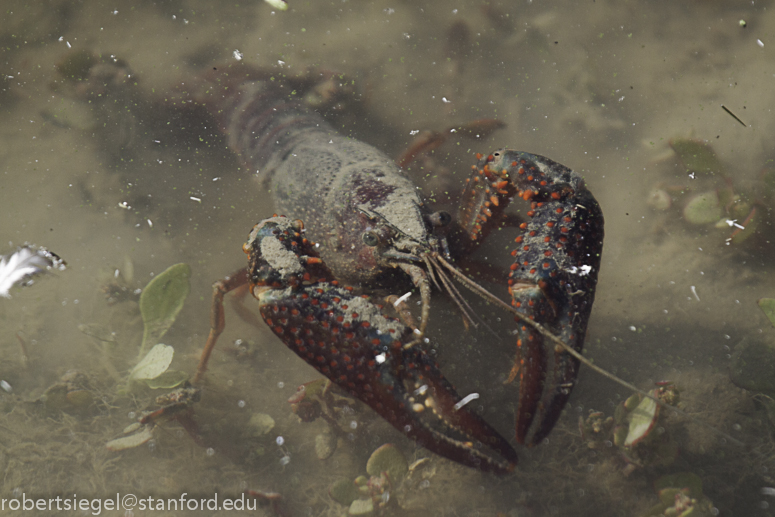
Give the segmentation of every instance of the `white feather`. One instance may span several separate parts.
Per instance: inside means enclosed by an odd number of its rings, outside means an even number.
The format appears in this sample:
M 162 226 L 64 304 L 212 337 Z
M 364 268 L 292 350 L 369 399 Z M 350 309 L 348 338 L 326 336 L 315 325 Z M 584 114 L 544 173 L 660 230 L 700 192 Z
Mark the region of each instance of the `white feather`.
M 55 254 L 44 248 L 35 248 L 24 246 L 5 256 L 0 256 L 0 296 L 10 298 L 9 290 L 16 284 L 29 285 L 35 276 L 53 269 L 65 270 L 65 262 Z

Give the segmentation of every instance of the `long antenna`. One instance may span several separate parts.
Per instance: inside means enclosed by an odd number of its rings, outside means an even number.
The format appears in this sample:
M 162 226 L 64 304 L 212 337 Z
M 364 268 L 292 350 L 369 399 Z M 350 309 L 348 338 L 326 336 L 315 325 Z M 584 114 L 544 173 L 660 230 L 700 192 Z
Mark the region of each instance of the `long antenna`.
M 746 446 L 743 442 L 695 417 L 683 410 L 665 403 L 647 392 L 616 376 L 596 365 L 568 345 L 543 326 L 504 302 L 481 286 L 466 276 L 440 255 L 435 258 L 448 269 L 457 278 L 470 289 L 483 297 L 516 316 L 522 322 L 530 326 L 582 363 L 604 377 L 617 383 L 643 396 L 652 400 L 665 410 L 674 411 L 696 424 L 704 426 L 733 443 L 740 446 Z

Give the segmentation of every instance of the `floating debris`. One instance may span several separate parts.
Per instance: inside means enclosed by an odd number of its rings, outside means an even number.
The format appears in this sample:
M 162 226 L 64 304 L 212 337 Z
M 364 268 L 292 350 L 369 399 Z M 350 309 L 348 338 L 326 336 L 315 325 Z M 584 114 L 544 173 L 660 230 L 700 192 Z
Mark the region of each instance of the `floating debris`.
M 35 277 L 53 269 L 64 270 L 67 264 L 57 255 L 44 248 L 36 248 L 29 246 L 19 247 L 15 252 L 0 257 L 0 296 L 10 298 L 9 290 L 16 285 L 26 286 L 32 284 Z

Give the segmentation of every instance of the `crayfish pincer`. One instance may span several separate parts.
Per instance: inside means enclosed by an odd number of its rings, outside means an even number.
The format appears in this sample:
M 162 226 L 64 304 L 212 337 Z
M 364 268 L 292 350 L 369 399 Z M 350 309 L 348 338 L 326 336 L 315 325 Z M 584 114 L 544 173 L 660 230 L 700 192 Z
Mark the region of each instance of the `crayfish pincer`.
M 517 461 L 516 452 L 503 437 L 480 417 L 464 406 L 460 397 L 422 345 L 404 346 L 413 340 L 413 330 L 397 320 L 383 315 L 382 308 L 333 279 L 312 245 L 303 235 L 303 223 L 283 217 L 274 217 L 256 224 L 244 248 L 249 257 L 248 277 L 252 293 L 258 301 L 262 317 L 275 334 L 300 357 L 343 389 L 369 406 L 396 428 L 429 450 L 460 463 L 488 471 L 503 473 L 513 470 Z

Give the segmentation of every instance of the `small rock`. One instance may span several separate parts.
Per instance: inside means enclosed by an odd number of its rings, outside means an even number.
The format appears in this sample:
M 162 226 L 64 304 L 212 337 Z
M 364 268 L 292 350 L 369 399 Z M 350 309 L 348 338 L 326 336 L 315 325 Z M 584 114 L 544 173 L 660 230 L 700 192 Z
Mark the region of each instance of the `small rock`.
M 373 503 L 371 499 L 357 499 L 352 502 L 348 511 L 348 515 L 369 515 L 373 514 L 374 510 Z
M 257 438 L 267 434 L 274 428 L 275 422 L 270 415 L 261 413 L 256 413 L 251 416 L 248 426 L 250 433 L 253 437 Z

